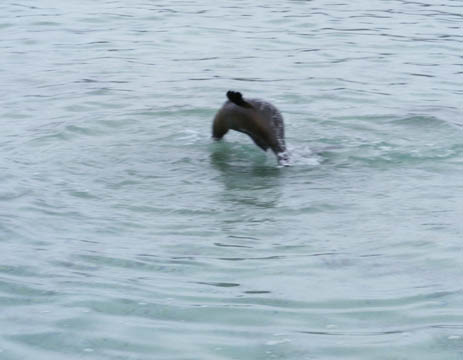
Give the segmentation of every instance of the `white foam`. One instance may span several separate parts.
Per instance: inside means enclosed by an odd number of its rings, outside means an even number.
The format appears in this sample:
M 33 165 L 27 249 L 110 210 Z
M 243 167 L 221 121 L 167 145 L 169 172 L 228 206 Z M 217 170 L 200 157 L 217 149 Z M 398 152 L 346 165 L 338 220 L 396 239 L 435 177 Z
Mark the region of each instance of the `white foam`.
M 266 342 L 265 344 L 271 346 L 287 343 L 290 343 L 291 341 L 290 339 L 286 338 L 285 339 L 277 340 L 271 340 Z
M 289 159 L 285 165 L 290 166 L 318 166 L 321 164 L 321 160 L 320 156 L 315 153 L 311 150 L 309 146 L 288 146 L 287 152 Z

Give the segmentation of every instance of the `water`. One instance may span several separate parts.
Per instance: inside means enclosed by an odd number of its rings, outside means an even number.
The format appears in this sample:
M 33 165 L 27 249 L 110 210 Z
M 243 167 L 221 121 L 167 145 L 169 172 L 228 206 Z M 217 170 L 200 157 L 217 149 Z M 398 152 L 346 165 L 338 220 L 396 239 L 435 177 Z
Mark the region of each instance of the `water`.
M 463 359 L 463 224 L 462 1 L 265 1 L 101 1 L 5 0 L 0 6 L 0 185 L 0 359 L 167 359 L 171 360 L 292 359 Z M 211 121 L 230 88 L 274 103 L 284 114 L 292 167 L 278 168 L 274 154 L 261 152 L 245 134 L 227 134 L 225 141 L 214 145 L 210 138 Z

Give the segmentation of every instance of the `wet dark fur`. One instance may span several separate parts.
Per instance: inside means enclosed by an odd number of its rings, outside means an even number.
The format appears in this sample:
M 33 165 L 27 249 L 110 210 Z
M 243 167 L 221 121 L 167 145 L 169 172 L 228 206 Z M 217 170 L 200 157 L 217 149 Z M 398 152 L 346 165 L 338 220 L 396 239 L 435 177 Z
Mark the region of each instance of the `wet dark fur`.
M 217 113 L 214 119 L 212 129 L 212 135 L 215 140 L 220 140 L 230 129 L 244 133 L 250 136 L 258 147 L 266 151 L 270 148 L 276 155 L 279 163 L 286 163 L 288 159 L 286 152 L 286 147 L 284 137 L 284 123 L 282 115 L 276 107 L 269 103 L 258 99 L 244 99 L 240 92 L 228 91 L 226 95 L 228 99 Z

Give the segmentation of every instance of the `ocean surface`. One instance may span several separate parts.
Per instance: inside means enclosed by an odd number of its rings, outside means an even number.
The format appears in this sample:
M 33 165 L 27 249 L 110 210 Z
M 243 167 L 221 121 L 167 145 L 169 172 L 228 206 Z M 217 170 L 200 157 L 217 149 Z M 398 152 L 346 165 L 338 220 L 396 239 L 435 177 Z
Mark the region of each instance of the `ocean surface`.
M 454 360 L 463 359 L 463 1 L 459 0 L 208 1 L 114 0 L 109 1 L 3 0 L 0 7 L 0 360 L 152 360 L 335 360 Z M 269 100 L 283 112 L 292 166 L 279 167 L 273 154 L 262 152 L 245 134 L 229 132 L 221 143 L 211 141 L 211 122 L 230 88 L 242 92 L 245 97 Z

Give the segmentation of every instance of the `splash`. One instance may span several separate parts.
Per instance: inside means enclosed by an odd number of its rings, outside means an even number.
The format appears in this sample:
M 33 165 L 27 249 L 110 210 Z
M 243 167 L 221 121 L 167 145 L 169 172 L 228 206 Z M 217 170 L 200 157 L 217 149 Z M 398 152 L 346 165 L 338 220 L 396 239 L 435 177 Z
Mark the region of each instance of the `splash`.
M 279 166 L 319 166 L 322 161 L 320 154 L 323 150 L 319 150 L 315 151 L 306 145 L 302 146 L 297 146 L 287 145 L 287 149 L 286 154 L 288 159 L 283 162 L 282 160 Z

